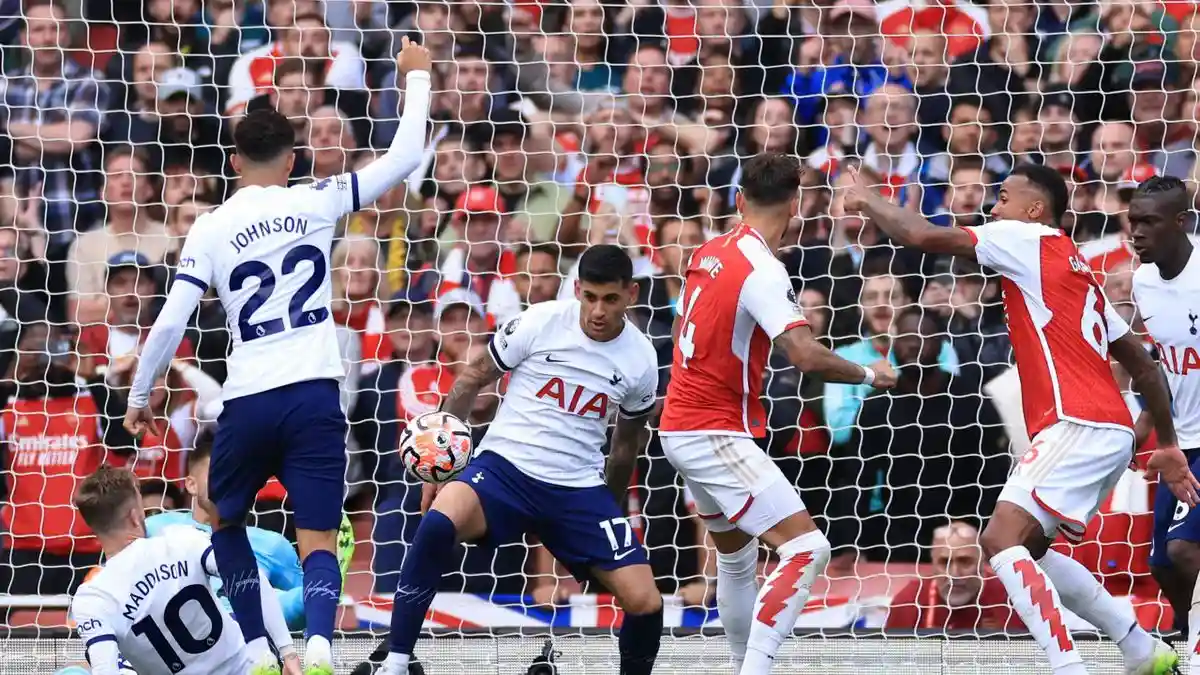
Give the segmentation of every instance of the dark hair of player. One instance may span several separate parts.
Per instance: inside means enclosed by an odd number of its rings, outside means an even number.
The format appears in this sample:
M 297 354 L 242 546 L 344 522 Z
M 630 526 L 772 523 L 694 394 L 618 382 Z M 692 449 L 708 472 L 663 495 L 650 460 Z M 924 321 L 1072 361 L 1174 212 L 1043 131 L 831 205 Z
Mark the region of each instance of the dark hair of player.
M 187 455 L 187 469 L 190 474 L 192 469 L 201 461 L 210 457 L 211 455 L 214 436 L 212 432 L 208 430 L 204 430 L 198 434 L 193 444 L 193 449 Z
M 1043 165 L 1025 163 L 1017 166 L 1011 171 L 1010 176 L 1019 176 L 1023 177 L 1040 190 L 1048 200 L 1054 224 L 1059 225 L 1068 210 L 1070 194 L 1065 179 L 1059 171 L 1053 168 Z
M 184 497 L 183 493 L 178 486 L 171 482 L 158 478 L 152 478 L 139 481 L 139 494 L 144 497 L 151 496 L 162 496 L 164 500 L 169 500 L 177 506 L 184 504 Z
M 608 244 L 591 246 L 583 253 L 579 260 L 578 277 L 581 282 L 596 284 L 602 284 L 618 282 L 625 286 L 629 285 L 633 278 L 633 269 L 632 262 L 627 253 L 619 246 Z
M 87 525 L 97 534 L 105 534 L 111 532 L 126 516 L 126 506 L 140 505 L 140 492 L 137 479 L 133 473 L 127 469 L 113 467 L 109 465 L 101 465 L 81 483 L 74 497 L 74 504 Z
M 740 188 L 746 201 L 753 205 L 762 206 L 776 206 L 786 204 L 797 197 L 801 182 L 801 164 L 795 156 L 782 153 L 762 153 L 750 159 L 743 167 Z
M 1154 176 L 1140 183 L 1134 191 L 1133 198 L 1155 198 L 1157 203 L 1170 205 L 1172 213 L 1176 214 L 1188 210 L 1190 205 L 1190 197 L 1185 183 L 1180 178 L 1169 176 Z
M 260 108 L 247 113 L 234 132 L 235 149 L 237 154 L 245 160 L 257 164 L 269 163 L 293 151 L 295 144 L 295 131 L 287 117 L 272 108 Z

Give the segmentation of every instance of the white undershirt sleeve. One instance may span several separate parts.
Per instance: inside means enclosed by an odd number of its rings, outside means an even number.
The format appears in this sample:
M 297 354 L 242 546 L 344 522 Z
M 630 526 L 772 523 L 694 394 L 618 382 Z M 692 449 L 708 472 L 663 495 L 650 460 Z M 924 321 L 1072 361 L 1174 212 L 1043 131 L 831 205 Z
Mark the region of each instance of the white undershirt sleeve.
M 404 109 L 393 141 L 387 152 L 356 173 L 359 199 L 362 206 L 372 203 L 404 180 L 419 167 L 424 153 L 426 132 L 431 98 L 431 77 L 428 71 L 412 71 L 405 76 Z
M 162 375 L 179 346 L 191 318 L 204 294 L 205 290 L 192 283 L 177 283 L 173 285 L 141 351 L 141 355 L 128 398 L 128 405 L 132 408 L 145 407 L 148 403 L 149 395 L 157 378 Z

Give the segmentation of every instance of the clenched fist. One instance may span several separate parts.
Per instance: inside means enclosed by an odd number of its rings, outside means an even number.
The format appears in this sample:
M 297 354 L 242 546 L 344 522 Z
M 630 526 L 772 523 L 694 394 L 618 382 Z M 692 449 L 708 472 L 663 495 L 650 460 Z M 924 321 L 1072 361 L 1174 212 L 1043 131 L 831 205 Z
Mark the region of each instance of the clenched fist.
M 412 41 L 407 37 L 402 37 L 402 49 L 396 58 L 398 71 L 403 75 L 413 71 L 422 71 L 429 72 L 432 66 L 431 55 L 427 48 Z
M 845 188 L 843 199 L 843 208 L 848 213 L 859 213 L 865 208 L 872 194 L 871 190 L 866 184 L 857 166 L 848 166 L 846 170 L 853 181 L 851 185 Z

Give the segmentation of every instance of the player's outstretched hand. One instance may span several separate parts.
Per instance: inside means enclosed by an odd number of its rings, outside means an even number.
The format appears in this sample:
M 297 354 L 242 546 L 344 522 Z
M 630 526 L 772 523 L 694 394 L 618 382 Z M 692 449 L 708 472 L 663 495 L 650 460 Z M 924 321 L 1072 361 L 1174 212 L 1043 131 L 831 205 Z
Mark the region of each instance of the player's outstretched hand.
M 135 439 L 140 440 L 148 431 L 160 436 L 158 426 L 154 415 L 148 407 L 139 408 L 129 407 L 126 414 L 123 425 L 125 429 L 133 435 Z
M 897 379 L 897 374 L 890 362 L 886 360 L 880 360 L 873 363 L 869 366 L 875 373 L 875 378 L 871 386 L 877 389 L 890 389 L 895 386 Z
M 432 61 L 429 50 L 425 47 L 412 41 L 407 37 L 402 37 L 402 49 L 396 58 L 398 71 L 403 75 L 413 71 L 431 71 Z
M 851 185 L 845 188 L 843 200 L 843 208 L 848 213 L 859 213 L 866 207 L 871 193 L 869 187 L 865 184 L 865 180 L 861 175 L 857 166 L 850 165 L 846 169 L 853 181 Z
M 1186 455 L 1176 446 L 1168 446 L 1157 449 L 1152 455 L 1147 465 L 1148 472 L 1151 477 L 1157 475 L 1167 486 L 1175 497 L 1190 507 L 1194 507 L 1200 504 L 1200 482 L 1192 472 L 1189 466 Z
M 422 486 L 421 509 L 422 516 L 427 513 L 431 507 L 437 495 L 440 491 L 443 485 L 438 485 L 426 483 Z

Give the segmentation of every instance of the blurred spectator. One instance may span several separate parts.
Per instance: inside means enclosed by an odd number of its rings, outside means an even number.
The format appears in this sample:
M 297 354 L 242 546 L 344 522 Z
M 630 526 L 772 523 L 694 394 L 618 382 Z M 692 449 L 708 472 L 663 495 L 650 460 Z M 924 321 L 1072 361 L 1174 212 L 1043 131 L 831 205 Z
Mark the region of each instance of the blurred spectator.
M 159 95 L 158 83 L 160 75 L 182 65 L 182 58 L 165 43 L 160 41 L 149 41 L 143 45 L 132 55 L 129 76 L 122 82 L 120 77 L 112 77 L 112 102 L 116 104 L 105 116 L 101 139 L 110 143 L 129 143 L 131 138 L 142 138 L 148 135 L 144 128 L 153 126 L 157 111 L 156 103 Z
M 309 126 L 313 112 L 319 105 L 319 97 L 317 93 L 321 86 L 320 72 L 317 68 L 307 66 L 302 58 L 294 57 L 282 60 L 275 68 L 273 76 L 273 87 L 270 93 L 271 103 L 278 111 L 289 118 L 298 138 L 308 138 Z
M 546 148 L 542 148 L 516 113 L 502 110 L 495 113 L 490 122 L 477 122 L 469 130 L 473 143 L 480 148 L 480 154 L 487 164 L 496 188 L 504 203 L 504 212 L 512 215 L 512 243 L 553 241 L 564 210 L 571 199 L 571 191 L 553 181 L 544 179 L 545 162 L 542 158 L 549 155 Z
M 991 630 L 1024 631 L 1024 624 L 1009 606 L 1003 585 L 985 565 L 979 543 L 979 531 L 974 527 L 964 522 L 952 522 L 936 529 L 933 536 L 932 555 L 935 577 L 914 579 L 893 597 L 885 625 L 886 629 L 985 631 Z
M 475 48 L 462 46 L 456 49 L 455 57 L 443 70 L 444 81 L 440 87 L 436 87 L 430 114 L 437 120 L 454 123 L 460 127 L 455 130 L 462 134 L 461 125 L 488 119 L 490 113 L 502 100 L 502 96 L 493 95 L 491 66 Z
M 1162 174 L 1181 178 L 1189 175 L 1191 149 L 1196 130 L 1180 115 L 1185 93 L 1181 91 L 1179 66 L 1172 55 L 1161 47 L 1149 46 L 1134 55 L 1136 61 L 1122 64 L 1115 77 L 1122 90 L 1128 89 L 1130 116 L 1135 128 L 1134 145 L 1141 160 L 1151 165 Z
M 259 48 L 270 40 L 270 31 L 266 24 L 265 7 L 268 3 L 245 0 L 207 0 L 203 3 L 201 24 L 198 28 L 199 33 L 207 39 L 212 54 L 216 56 L 233 55 Z
M 345 231 L 349 235 L 363 235 L 374 238 L 379 246 L 383 265 L 380 270 L 384 278 L 380 281 L 390 289 L 402 289 L 408 284 L 408 269 L 419 269 L 424 262 L 418 254 L 422 244 L 434 243 L 423 239 L 432 239 L 421 234 L 416 226 L 409 231 L 409 223 L 403 207 L 408 192 L 407 185 L 403 183 L 384 194 L 374 203 L 351 215 Z M 371 152 L 361 152 L 355 162 L 354 170 L 359 170 L 377 158 Z
M 360 338 L 361 353 L 364 360 L 361 366 L 364 373 L 371 373 L 389 356 L 386 334 L 383 300 L 391 296 L 387 278 L 381 269 L 384 263 L 379 242 L 371 236 L 353 234 L 340 239 L 331 253 L 333 316 L 336 321 L 354 331 Z
M 208 202 L 220 200 L 223 196 L 223 182 L 216 174 L 198 175 L 191 170 L 190 162 L 182 162 L 177 158 L 166 157 L 164 161 L 162 181 L 162 204 L 169 208 L 188 200 L 196 199 Z
M 868 141 L 862 152 L 863 164 L 872 169 L 881 177 L 885 195 L 892 195 L 901 204 L 914 209 L 921 209 L 923 162 L 915 143 L 918 129 L 915 125 L 916 99 L 911 91 L 899 84 L 885 84 L 877 89 L 866 99 L 865 106 L 860 113 L 860 123 L 866 131 Z
M 998 183 L 993 174 L 985 167 L 979 157 L 974 155 L 964 155 L 955 158 L 948 179 L 948 187 L 943 194 L 943 201 L 934 218 L 934 222 L 961 227 L 980 225 L 983 219 L 983 207 L 989 200 L 990 186 Z
M 522 244 L 513 252 L 517 271 L 512 278 L 514 285 L 521 300 L 523 309 L 535 304 L 556 299 L 559 295 L 562 280 L 559 263 L 560 257 L 560 248 L 551 242 L 537 244 Z
M 1076 107 L 1073 94 L 1064 87 L 1053 85 L 1041 93 L 1040 105 L 1037 119 L 1041 132 L 1040 141 L 1037 146 L 1044 164 L 1069 173 L 1079 164 L 1075 139 L 1080 123 L 1075 113 Z
M 959 95 L 954 98 L 949 108 L 947 121 L 939 128 L 939 137 L 945 142 L 946 152 L 940 152 L 926 159 L 924 181 L 930 191 L 929 199 L 943 202 L 950 176 L 960 160 L 971 162 L 977 158 L 983 162 L 983 166 L 993 178 L 1006 176 L 1011 167 L 997 146 L 998 138 L 990 110 L 983 105 L 982 99 L 973 95 Z
M 474 292 L 466 288 L 454 288 L 440 295 L 435 302 L 434 317 L 437 331 L 440 336 L 438 362 L 453 365 L 466 363 L 471 346 L 477 343 L 486 344 L 491 332 L 488 328 L 488 319 L 482 299 Z M 410 416 L 421 415 L 424 411 L 410 410 Z M 448 388 L 440 394 L 449 392 Z M 440 399 L 434 406 L 435 410 Z
M 901 366 L 894 351 L 894 321 L 911 302 L 899 280 L 890 275 L 881 274 L 867 278 L 863 283 L 861 298 L 864 328 L 868 337 L 857 342 L 834 350 L 842 357 L 865 366 L 886 358 L 895 366 Z M 825 389 L 823 404 L 825 420 L 830 429 L 833 442 L 840 445 L 851 440 L 863 401 L 873 391 L 869 385 L 856 385 L 828 383 Z M 953 348 L 947 341 L 935 342 L 938 351 L 934 352 L 937 365 L 948 373 L 958 373 L 958 360 Z
M 76 323 L 90 324 L 102 321 L 107 311 L 107 301 L 104 296 L 106 265 L 111 257 L 123 251 L 132 251 L 143 256 L 150 263 L 160 262 L 170 247 L 170 239 L 164 226 L 153 213 L 150 206 L 155 190 L 145 159 L 138 151 L 126 146 L 107 152 L 104 161 L 105 179 L 103 195 L 107 213 L 104 226 L 79 234 L 68 254 L 66 274 L 71 294 L 68 301 L 69 315 Z
M 1133 148 L 1134 136 L 1134 126 L 1126 122 L 1102 122 L 1096 126 L 1091 138 L 1090 151 L 1084 165 L 1090 176 L 1103 182 L 1106 188 L 1110 184 L 1115 184 L 1123 173 L 1137 162 L 1137 156 Z
M 656 255 L 661 273 L 648 278 L 639 279 L 639 295 L 635 311 L 639 325 L 650 339 L 658 354 L 660 374 L 659 391 L 665 395 L 667 374 L 670 367 L 674 345 L 672 339 L 673 324 L 678 314 L 684 274 L 692 254 L 704 241 L 704 233 L 699 221 L 693 218 L 664 218 L 658 221 L 655 231 Z
M 949 300 L 951 310 L 948 332 L 960 363 L 980 368 L 983 383 L 1007 370 L 1012 360 L 1012 347 L 1008 334 L 998 278 L 974 262 L 956 257 L 951 266 L 953 285 Z
M 62 259 L 76 229 L 85 229 L 102 212 L 99 191 L 99 178 L 89 146 L 97 137 L 108 102 L 108 90 L 95 80 L 92 73 L 65 56 L 70 25 L 65 9 L 54 0 L 29 0 L 25 3 L 22 42 L 27 51 L 27 60 L 23 67 L 6 75 L 0 83 L 0 128 L 11 140 L 11 158 L 18 194 L 29 195 L 37 184 L 44 202 L 44 225 L 49 237 L 49 249 L 51 256 Z
M 200 77 L 196 72 L 186 68 L 175 68 L 161 73 L 157 80 L 157 115 L 152 117 L 137 134 L 132 128 L 129 138 L 116 139 L 135 145 L 147 143 L 159 143 L 161 153 L 190 168 L 190 173 L 201 176 L 224 177 L 227 173 L 222 126 L 211 107 L 203 98 Z
M 40 264 L 23 245 L 18 229 L 11 227 L 0 227 L 0 374 L 8 373 L 15 354 L 17 339 L 22 325 L 47 319 L 47 305 L 44 293 L 27 287 L 21 280 L 27 275 L 27 266 Z
M 4 383 L 7 403 L 0 417 L 4 499 L 0 514 L 6 532 L 0 556 L 0 588 L 32 594 L 63 594 L 73 592 L 88 570 L 100 562 L 100 547 L 71 504 L 77 483 L 103 463 L 122 465 L 136 443 L 120 424 L 124 401 L 116 399 L 102 381 L 76 358 L 72 343 L 61 330 L 41 321 L 21 326 L 16 360 Z
M 340 110 L 332 106 L 322 106 L 312 111 L 308 127 L 307 141 L 301 156 L 302 161 L 297 161 L 293 169 L 293 178 L 303 178 L 324 179 L 351 170 L 351 157 L 356 147 L 349 120 Z
M 1011 458 L 998 414 L 979 392 L 979 377 L 951 375 L 945 364 L 949 342 L 933 318 L 912 306 L 898 313 L 892 347 L 899 375 L 896 390 L 867 397 L 863 402 L 854 435 L 862 467 L 858 472 L 861 491 L 857 510 L 861 529 L 857 545 L 869 558 L 890 561 L 921 560 L 938 523 L 949 517 L 977 519 L 991 512 L 1009 468 Z M 835 435 L 839 427 L 830 419 Z M 834 385 L 827 385 L 827 398 Z
M 440 267 L 440 273 L 444 284 L 470 289 L 486 305 L 486 312 L 497 324 L 502 323 L 521 311 L 521 299 L 510 277 L 516 270 L 515 260 L 511 251 L 505 249 L 502 239 L 504 206 L 496 189 L 488 184 L 473 185 L 456 200 L 453 226 L 461 242 L 446 253 Z
M 274 84 L 274 70 L 281 57 L 301 57 L 309 67 L 325 69 L 323 84 L 334 89 L 366 90 L 365 65 L 357 48 L 353 43 L 331 42 L 329 32 L 321 15 L 311 11 L 303 12 L 299 6 L 285 0 L 278 0 L 271 6 L 282 6 L 284 12 L 290 10 L 294 13 L 285 23 L 272 25 L 281 26 L 279 38 L 273 42 L 245 53 L 236 60 L 229 74 L 224 110 L 227 117 L 236 117 L 253 98 L 269 92 Z

